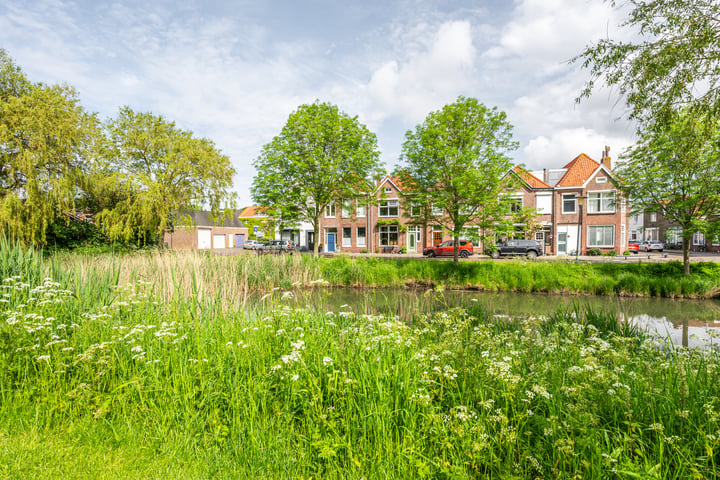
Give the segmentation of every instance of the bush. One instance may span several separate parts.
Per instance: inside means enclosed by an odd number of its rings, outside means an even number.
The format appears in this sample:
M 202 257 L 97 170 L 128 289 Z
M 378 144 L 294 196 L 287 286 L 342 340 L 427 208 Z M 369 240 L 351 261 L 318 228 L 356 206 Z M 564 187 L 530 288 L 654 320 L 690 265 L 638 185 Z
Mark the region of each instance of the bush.
M 600 256 L 603 254 L 601 249 L 597 248 L 592 248 L 587 251 L 587 255 L 590 256 Z
M 365 253 L 369 253 L 369 250 L 366 248 L 364 248 L 360 250 L 360 253 L 367 254 Z
M 625 250 L 623 253 L 623 255 L 631 255 L 631 252 L 629 250 Z
M 402 246 L 400 249 L 400 254 L 406 254 L 407 252 L 407 248 L 406 246 Z
M 614 250 L 610 250 L 612 251 L 605 252 L 604 255 L 605 256 L 613 257 L 617 256 L 617 252 Z

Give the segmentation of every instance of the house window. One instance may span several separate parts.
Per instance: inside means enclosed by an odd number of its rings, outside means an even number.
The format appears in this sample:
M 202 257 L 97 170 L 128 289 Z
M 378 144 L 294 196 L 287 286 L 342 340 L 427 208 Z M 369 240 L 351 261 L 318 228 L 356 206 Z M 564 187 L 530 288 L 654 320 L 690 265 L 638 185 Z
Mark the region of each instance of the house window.
M 552 194 L 538 193 L 536 195 L 536 213 L 540 215 L 545 214 L 552 214 Z
M 351 247 L 352 243 L 351 232 L 352 229 L 349 227 L 343 227 L 342 232 L 342 246 L 345 247 Z
M 443 214 L 443 208 L 435 205 L 433 203 L 432 208 L 432 215 L 435 216 L 442 216 Z
M 596 177 L 596 183 L 606 183 L 607 181 L 607 177 Z
M 386 225 L 384 226 L 380 226 L 379 233 L 380 231 L 380 246 L 393 246 L 398 245 L 398 225 Z
M 359 217 L 363 218 L 366 217 L 366 206 L 361 204 L 358 202 L 356 209 L 356 216 Z
M 693 235 L 693 245 L 696 246 L 704 246 L 706 242 L 705 241 L 705 234 L 702 232 L 695 232 Z
M 351 202 L 348 200 L 344 200 L 342 206 L 342 218 L 350 218 L 351 216 Z
M 357 237 L 356 242 L 358 247 L 365 247 L 366 245 L 366 227 L 358 227 L 357 230 Z
M 667 230 L 666 235 L 666 240 L 668 244 L 672 244 L 674 246 L 682 244 L 682 235 L 683 231 L 682 227 L 672 227 Z
M 615 191 L 604 191 L 602 192 L 588 192 L 588 213 L 615 213 Z
M 650 217 L 649 221 L 652 222 L 656 222 L 657 220 L 657 214 L 655 213 L 650 213 L 649 217 Z
M 638 235 L 639 232 L 636 230 L 630 230 L 630 241 L 635 241 L 639 240 Z
M 523 205 L 523 197 L 520 195 L 514 195 L 509 197 L 509 213 L 515 214 L 521 212 Z
M 645 231 L 645 240 L 648 241 L 658 241 L 659 239 L 659 229 L 657 228 L 647 228 Z
M 412 203 L 411 206 L 411 216 L 414 217 L 418 217 L 422 215 L 422 206 L 418 203 Z
M 394 190 L 390 187 L 386 187 L 384 190 L 386 194 L 388 193 L 392 193 L 393 191 Z
M 462 231 L 459 237 L 460 240 L 467 240 L 473 243 L 474 247 L 480 247 L 480 231 L 479 227 L 465 227 Z
M 331 203 L 326 206 L 325 211 L 325 217 L 328 218 L 335 218 L 336 214 L 336 208 L 334 203 Z
M 379 203 L 379 217 L 397 217 L 399 214 L 399 204 L 398 200 L 389 200 Z
M 711 242 L 712 242 L 712 246 L 720 246 L 720 234 L 713 234 Z
M 576 198 L 576 194 L 562 194 L 562 214 L 573 214 L 577 212 L 576 205 L 577 205 Z
M 588 246 L 593 247 L 614 247 L 614 225 L 605 225 L 603 226 L 590 226 L 588 229 Z

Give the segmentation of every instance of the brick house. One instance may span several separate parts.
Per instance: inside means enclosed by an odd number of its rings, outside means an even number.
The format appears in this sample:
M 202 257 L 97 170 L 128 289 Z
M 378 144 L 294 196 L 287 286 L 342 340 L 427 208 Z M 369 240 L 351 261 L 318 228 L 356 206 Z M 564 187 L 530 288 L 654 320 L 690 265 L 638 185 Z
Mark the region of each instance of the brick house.
M 622 254 L 627 248 L 628 212 L 626 199 L 621 195 L 617 187 L 619 180 L 612 170 L 607 146 L 600 163 L 582 153 L 561 169 L 542 171 L 543 182 L 551 186 L 553 190 L 550 220 L 552 242 L 545 242 L 550 248 L 545 253 L 560 255 L 574 253 L 579 249 L 581 255 L 586 254 L 589 248 L 599 248 L 602 252 L 615 251 Z M 533 172 L 537 177 L 539 172 Z
M 514 197 L 513 208 L 531 207 L 535 212 L 540 228 L 533 234 L 536 239 L 544 244 L 546 254 L 566 255 L 580 250 L 583 255 L 590 248 L 599 248 L 602 252 L 614 251 L 621 253 L 627 249 L 628 216 L 626 202 L 617 189 L 618 179 L 611 169 L 611 160 L 607 148 L 600 163 L 582 153 L 562 168 L 531 172 L 515 166 L 510 173 L 519 179 L 518 189 L 510 195 Z M 387 175 L 377 183 L 369 194 L 360 195 L 354 200 L 327 206 L 321 218 L 322 241 L 325 252 L 384 252 L 399 251 L 403 246 L 408 253 L 422 253 L 424 247 L 452 239 L 450 233 L 431 222 L 426 222 L 402 201 L 403 187 L 397 178 Z M 482 246 L 475 240 L 476 253 L 482 252 Z M 478 228 L 468 224 L 465 229 L 468 233 Z M 522 225 L 515 225 L 518 231 L 524 230 Z
M 642 218 L 644 226 L 639 235 L 638 241 L 648 240 L 649 241 L 664 241 L 666 249 L 682 249 L 682 240 L 683 228 L 678 226 L 673 222 L 665 218 L 662 213 L 655 213 L 641 212 L 636 214 Z M 720 252 L 720 235 L 707 234 L 703 232 L 695 232 L 690 240 L 689 247 L 689 251 L 702 252 Z
M 229 214 L 220 214 L 217 219 L 213 219 L 209 211 L 192 211 L 184 213 L 181 220 L 186 225 L 179 225 L 164 234 L 164 243 L 167 248 L 176 249 L 209 249 L 232 248 L 241 248 L 247 238 L 248 230 L 244 224 L 239 220 L 239 211 L 234 210 Z

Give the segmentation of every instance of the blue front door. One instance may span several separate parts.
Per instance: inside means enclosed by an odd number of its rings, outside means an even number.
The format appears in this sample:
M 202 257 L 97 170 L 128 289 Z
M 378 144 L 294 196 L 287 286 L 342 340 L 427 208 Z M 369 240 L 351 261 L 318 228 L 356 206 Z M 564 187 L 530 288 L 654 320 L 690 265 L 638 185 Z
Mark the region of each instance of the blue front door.
M 235 247 L 238 248 L 242 248 L 244 244 L 245 239 L 245 235 L 243 234 L 235 234 Z
M 327 234 L 328 240 L 327 252 L 335 252 L 336 234 L 332 233 Z

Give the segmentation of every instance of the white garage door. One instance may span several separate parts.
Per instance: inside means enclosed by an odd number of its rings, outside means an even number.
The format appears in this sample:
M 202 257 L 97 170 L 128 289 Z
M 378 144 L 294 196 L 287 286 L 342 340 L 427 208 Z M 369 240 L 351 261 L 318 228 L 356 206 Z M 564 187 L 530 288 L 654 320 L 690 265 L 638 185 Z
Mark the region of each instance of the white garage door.
M 198 249 L 208 249 L 212 248 L 212 243 L 211 245 L 212 240 L 211 231 L 210 229 L 198 229 Z
M 225 234 L 217 234 L 213 235 L 213 248 L 217 249 L 222 248 L 226 248 L 225 238 Z

